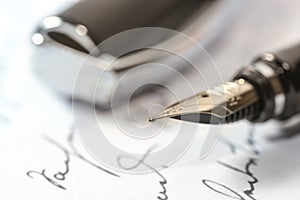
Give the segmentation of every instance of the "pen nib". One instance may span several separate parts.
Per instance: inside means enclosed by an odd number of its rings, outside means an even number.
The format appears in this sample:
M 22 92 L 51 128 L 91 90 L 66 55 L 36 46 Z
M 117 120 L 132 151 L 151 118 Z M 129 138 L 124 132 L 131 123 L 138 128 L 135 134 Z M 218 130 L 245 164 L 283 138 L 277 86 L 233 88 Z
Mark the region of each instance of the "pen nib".
M 234 121 L 244 118 L 252 114 L 255 114 L 256 107 L 252 107 L 257 105 L 256 103 L 258 99 L 256 92 L 251 84 L 241 79 L 234 82 L 230 82 L 214 88 L 207 90 L 196 95 L 190 98 L 183 100 L 172 105 L 166 108 L 164 111 L 157 115 L 150 118 L 149 117 L 149 121 L 155 121 L 155 120 L 168 117 L 181 120 L 199 123 L 208 123 L 217 124 Z
M 152 122 L 156 120 L 165 118 L 170 117 L 172 117 L 175 113 L 175 115 L 180 114 L 182 110 L 181 105 L 176 103 L 171 106 L 170 106 L 163 111 L 158 114 L 153 116 L 149 118 L 149 121 Z

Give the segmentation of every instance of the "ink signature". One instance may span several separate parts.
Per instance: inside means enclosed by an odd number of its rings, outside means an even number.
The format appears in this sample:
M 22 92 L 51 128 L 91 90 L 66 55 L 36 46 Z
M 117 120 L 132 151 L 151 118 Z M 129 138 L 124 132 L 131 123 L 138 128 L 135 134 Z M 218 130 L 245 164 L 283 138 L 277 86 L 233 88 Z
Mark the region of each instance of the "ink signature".
M 43 178 L 54 186 L 60 189 L 65 190 L 66 190 L 66 187 L 65 187 L 60 183 L 65 180 L 70 170 L 70 166 L 71 158 L 74 158 L 79 159 L 85 163 L 91 166 L 96 168 L 101 171 L 109 175 L 116 177 L 120 177 L 119 175 L 100 166 L 89 160 L 81 154 L 75 146 L 74 141 L 74 137 L 75 133 L 74 129 L 72 129 L 67 137 L 67 141 L 68 147 L 72 150 L 69 150 L 51 138 L 47 137 L 44 137 L 45 140 L 50 143 L 63 152 L 65 156 L 64 165 L 64 169 L 52 175 L 54 177 L 53 178 L 50 176 L 46 174 L 46 169 L 42 169 L 41 171 L 33 170 L 27 171 L 26 175 L 31 178 L 35 178 L 39 176 Z
M 249 133 L 247 141 L 247 144 L 251 147 L 250 151 L 244 148 L 240 148 L 240 147 L 230 142 L 225 140 L 225 142 L 223 141 L 226 145 L 228 145 L 231 150 L 232 154 L 236 154 L 237 150 L 243 151 L 243 152 L 252 155 L 248 157 L 248 161 L 245 166 L 244 169 L 240 169 L 229 164 L 221 161 L 217 161 L 218 164 L 247 176 L 252 179 L 248 181 L 248 183 L 250 188 L 249 189 L 245 189 L 243 192 L 249 199 L 254 200 L 258 200 L 254 197 L 255 185 L 259 181 L 257 177 L 256 178 L 252 171 L 251 173 L 250 167 L 254 165 L 255 167 L 257 164 L 258 159 L 255 156 L 259 155 L 259 151 L 256 147 L 256 144 L 254 138 L 254 128 L 252 128 Z M 234 199 L 245 200 L 246 200 L 240 193 L 235 191 L 229 187 L 225 185 L 211 180 L 205 179 L 203 179 L 202 182 L 205 186 L 217 193 Z
M 150 148 L 142 158 L 138 159 L 134 157 L 130 156 L 119 156 L 117 159 L 118 165 L 125 170 L 132 170 L 137 168 L 142 165 L 143 165 L 155 173 L 161 180 L 159 180 L 159 183 L 162 189 L 162 191 L 159 191 L 159 195 L 157 197 L 158 200 L 168 200 L 167 190 L 166 187 L 167 183 L 168 183 L 166 178 L 156 169 L 154 168 L 150 165 L 145 162 L 146 159 L 148 155 L 149 155 L 153 148 Z M 124 166 L 121 161 L 124 159 L 129 159 L 137 162 L 133 165 L 129 167 Z

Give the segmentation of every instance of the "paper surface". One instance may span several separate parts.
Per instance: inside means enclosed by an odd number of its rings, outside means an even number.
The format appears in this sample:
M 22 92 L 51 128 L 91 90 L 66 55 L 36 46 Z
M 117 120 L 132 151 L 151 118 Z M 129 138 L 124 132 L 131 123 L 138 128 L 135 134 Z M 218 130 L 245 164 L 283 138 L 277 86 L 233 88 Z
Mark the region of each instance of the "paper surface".
M 19 103 L 15 110 L 8 112 L 12 117 L 6 127 L 2 128 L 1 135 L 1 155 L 2 160 L 0 176 L 1 191 L 0 195 L 1 199 L 89 199 L 141 199 L 210 199 L 283 199 L 286 195 L 293 194 L 289 199 L 298 199 L 300 184 L 300 174 L 298 170 L 300 165 L 299 154 L 298 156 L 300 136 L 275 140 L 267 139 L 276 134 L 276 126 L 271 124 L 257 127 L 253 130 L 250 125 L 243 122 L 225 127 L 223 129 L 222 137 L 208 157 L 202 160 L 198 158 L 202 143 L 205 139 L 207 132 L 207 126 L 200 127 L 197 137 L 190 149 L 173 165 L 166 169 L 145 175 L 135 175 L 120 173 L 98 163 L 87 153 L 76 136 L 71 111 L 68 103 L 62 102 L 50 93 L 45 92 L 43 87 L 33 87 L 37 84 L 29 84 L 32 90 L 25 95 L 21 95 L 24 104 Z M 35 80 L 31 77 L 28 83 Z
M 18 39 L 11 40 L 18 37 L 17 30 L 11 29 L 11 32 L 4 32 L 6 39 L 0 43 L 7 48 L 1 51 L 0 78 L 1 87 L 0 98 L 0 156 L 1 160 L 0 173 L 0 199 L 120 199 L 124 200 L 131 199 L 191 199 L 213 199 L 273 199 L 299 199 L 300 193 L 300 160 L 299 156 L 300 148 L 300 135 L 295 134 L 289 138 L 287 132 L 280 133 L 281 124 L 273 122 L 257 126 L 244 122 L 222 126 L 222 135 L 213 149 L 204 159 L 198 159 L 209 130 L 209 126 L 189 124 L 198 127 L 195 139 L 189 149 L 172 165 L 165 169 L 157 171 L 149 167 L 152 173 L 139 175 L 119 172 L 97 162 L 84 148 L 79 138 L 70 102 L 56 94 L 35 75 L 30 66 L 31 45 L 27 42 L 30 31 L 24 24 L 21 28 L 28 31 L 28 35 L 24 35 Z M 116 132 L 112 131 L 110 139 L 122 147 L 122 143 Z M 114 130 L 114 124 L 108 120 L 103 126 L 109 131 Z M 164 141 L 172 140 L 173 135 L 167 134 L 160 139 Z M 89 119 L 85 114 L 83 105 L 82 112 L 82 119 L 88 123 Z M 170 125 L 179 126 L 177 122 L 171 119 Z M 281 3 L 275 0 L 275 11 Z M 4 18 L 11 17 L 12 13 L 8 13 L 4 14 Z M 143 146 L 141 152 L 152 146 L 148 146 Z M 225 58 L 216 58 L 219 63 Z M 239 44 L 235 44 L 232 49 L 238 48 Z M 258 1 L 251 8 L 257 8 Z M 87 131 L 93 131 L 87 124 Z M 235 62 L 244 57 L 245 52 Z M 143 161 L 147 164 L 147 158 Z M 101 117 L 101 112 L 97 114 Z

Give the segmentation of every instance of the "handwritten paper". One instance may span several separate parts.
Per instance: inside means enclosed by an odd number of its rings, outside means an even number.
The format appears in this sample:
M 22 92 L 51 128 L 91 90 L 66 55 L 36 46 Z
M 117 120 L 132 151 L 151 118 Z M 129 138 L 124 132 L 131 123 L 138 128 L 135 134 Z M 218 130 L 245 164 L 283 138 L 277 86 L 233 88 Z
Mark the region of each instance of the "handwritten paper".
M 292 137 L 279 137 L 279 126 L 275 122 L 264 125 L 255 126 L 245 122 L 227 125 L 222 130 L 222 136 L 212 152 L 205 159 L 199 159 L 199 154 L 207 133 L 208 127 L 199 125 L 199 131 L 193 144 L 183 157 L 174 164 L 165 169 L 158 171 L 148 166 L 153 172 L 149 174 L 139 175 L 133 175 L 121 173 L 98 163 L 83 147 L 78 137 L 69 102 L 58 96 L 41 83 L 35 75 L 28 69 L 23 78 L 15 81 L 22 81 L 21 92 L 12 94 L 14 99 L 6 95 L 7 101 L 18 106 L 6 106 L 5 102 L 1 102 L 1 106 L 9 108 L 5 112 L 11 122 L 1 121 L 10 128 L 2 129 L 0 137 L 0 155 L 2 160 L 0 174 L 1 199 L 103 199 L 243 199 L 281 199 L 288 195 L 290 199 L 298 199 L 300 186 L 299 159 L 300 137 L 296 135 Z M 139 164 L 147 165 L 147 158 Z
M 212 151 L 205 158 L 199 159 L 200 152 L 208 133 L 208 126 L 191 124 L 189 126 L 198 126 L 196 137 L 191 146 L 177 162 L 158 171 L 147 163 L 147 158 L 131 158 L 134 162 L 133 168 L 140 164 L 150 169 L 151 173 L 139 175 L 134 175 L 117 171 L 96 161 L 86 150 L 80 140 L 74 119 L 70 102 L 55 93 L 38 78 L 31 69 L 29 58 L 32 51 L 29 43 L 23 42 L 20 46 L 9 46 L 14 53 L 7 56 L 5 52 L 1 52 L 0 58 L 5 58 L 0 67 L 0 156 L 1 160 L 0 171 L 0 199 L 102 199 L 112 200 L 119 199 L 180 200 L 184 199 L 195 200 L 203 199 L 207 200 L 226 199 L 254 200 L 258 199 L 267 200 L 280 200 L 284 199 L 298 200 L 300 195 L 300 144 L 300 129 L 291 130 L 287 128 L 282 131 L 282 125 L 274 122 L 254 126 L 246 122 L 231 124 L 222 127 L 222 134 Z M 107 121 L 106 126 L 114 130 L 113 124 Z M 82 119 L 89 121 L 83 110 Z M 168 123 L 175 125 L 180 122 L 172 120 Z M 173 136 L 166 134 L 166 138 Z M 24 37 L 25 42 L 29 39 Z

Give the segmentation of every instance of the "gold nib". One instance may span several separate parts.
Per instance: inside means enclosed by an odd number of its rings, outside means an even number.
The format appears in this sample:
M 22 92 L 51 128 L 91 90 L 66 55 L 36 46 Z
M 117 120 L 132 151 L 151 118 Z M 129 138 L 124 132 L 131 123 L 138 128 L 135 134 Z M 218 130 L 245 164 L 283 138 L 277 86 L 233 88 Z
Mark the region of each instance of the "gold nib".
M 150 118 L 149 121 L 155 121 L 155 120 L 168 117 L 182 120 L 200 123 L 222 123 L 226 122 L 235 121 L 253 114 L 257 108 L 257 104 L 258 98 L 257 94 L 254 88 L 251 84 L 241 79 L 234 82 L 230 82 L 197 94 L 197 95 L 174 104 L 165 109 L 164 111 L 157 115 Z

